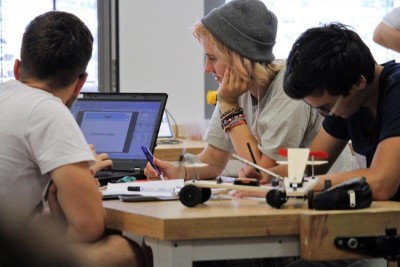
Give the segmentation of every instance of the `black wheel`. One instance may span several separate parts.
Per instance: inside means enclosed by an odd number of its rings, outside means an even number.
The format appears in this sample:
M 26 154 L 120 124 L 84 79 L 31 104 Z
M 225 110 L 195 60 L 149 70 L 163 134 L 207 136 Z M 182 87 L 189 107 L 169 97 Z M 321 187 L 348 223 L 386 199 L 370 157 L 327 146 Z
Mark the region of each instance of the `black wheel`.
M 314 207 L 313 208 L 314 193 L 311 189 L 310 191 L 308 191 L 307 195 L 308 207 L 309 209 L 313 209 Z
M 190 185 L 186 185 L 180 190 L 179 195 L 179 199 L 183 205 L 187 206 L 188 207 L 193 207 L 197 205 L 198 204 L 202 203 L 203 196 L 201 188 L 198 187 L 194 185 L 188 184 Z
M 275 187 L 279 186 L 279 179 L 278 178 L 274 178 L 272 181 L 272 186 Z
M 266 200 L 269 205 L 276 208 L 280 208 L 283 204 L 285 204 L 287 200 L 286 198 L 286 194 L 285 192 L 280 190 L 279 190 L 276 189 L 268 191 L 268 192 L 266 196 Z
M 202 203 L 203 203 L 209 200 L 211 196 L 211 189 L 209 188 L 201 188 L 202 197 L 201 202 Z

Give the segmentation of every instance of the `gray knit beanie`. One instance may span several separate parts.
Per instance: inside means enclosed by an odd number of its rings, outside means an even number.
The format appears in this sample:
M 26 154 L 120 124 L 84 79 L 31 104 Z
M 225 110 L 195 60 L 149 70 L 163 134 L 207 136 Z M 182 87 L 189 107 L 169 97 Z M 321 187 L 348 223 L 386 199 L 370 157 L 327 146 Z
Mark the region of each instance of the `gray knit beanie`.
M 272 50 L 275 43 L 277 28 L 277 19 L 274 13 L 268 10 L 264 3 L 257 0 L 234 0 L 212 10 L 208 15 L 201 19 L 202 24 L 222 43 L 242 56 L 254 61 L 265 62 L 270 62 L 275 59 Z

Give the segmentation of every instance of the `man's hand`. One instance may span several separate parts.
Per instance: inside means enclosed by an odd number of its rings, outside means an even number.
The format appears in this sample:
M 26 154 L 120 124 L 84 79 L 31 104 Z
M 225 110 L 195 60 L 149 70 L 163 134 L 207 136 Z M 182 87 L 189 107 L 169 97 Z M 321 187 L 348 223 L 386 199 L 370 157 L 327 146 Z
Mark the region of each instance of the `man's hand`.
M 91 144 L 89 144 L 89 148 L 90 148 L 95 158 L 95 162 L 96 161 L 94 165 L 90 167 L 90 169 L 93 175 L 98 171 L 104 169 L 112 167 L 112 160 L 110 159 L 109 158 L 108 154 L 106 153 L 97 154 L 95 149 L 93 145 Z

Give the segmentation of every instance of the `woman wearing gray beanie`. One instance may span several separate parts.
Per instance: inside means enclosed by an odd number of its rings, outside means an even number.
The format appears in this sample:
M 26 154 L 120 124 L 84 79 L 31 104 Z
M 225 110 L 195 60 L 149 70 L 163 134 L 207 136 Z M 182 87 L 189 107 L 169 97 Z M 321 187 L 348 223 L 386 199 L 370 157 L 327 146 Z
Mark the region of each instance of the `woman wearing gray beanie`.
M 206 133 L 207 147 L 197 156 L 201 161 L 210 164 L 199 171 L 200 178 L 209 179 L 217 177 L 225 168 L 233 152 L 266 168 L 271 168 L 277 165 L 276 161 L 281 159 L 277 152 L 279 148 L 295 148 L 308 146 L 320 128 L 322 119 L 316 110 L 301 101 L 293 100 L 286 95 L 283 89 L 284 61 L 275 60 L 273 53 L 277 30 L 277 18 L 263 3 L 257 0 L 233 0 L 213 10 L 199 22 L 195 24 L 193 33 L 203 47 L 206 55 L 205 72 L 213 74 L 220 85 L 217 98 L 218 102 Z M 191 178 L 194 171 L 188 167 L 177 166 L 154 158 L 154 162 L 167 179 L 182 178 Z M 352 170 L 352 163 L 351 153 L 348 148 L 339 158 L 335 164 L 340 166 L 336 170 Z M 270 178 L 267 174 L 256 172 L 252 167 L 244 166 L 238 176 L 256 177 L 264 182 L 269 182 Z M 145 174 L 149 179 L 158 177 L 157 172 L 148 164 L 145 170 Z M 249 149 L 255 155 L 253 160 Z M 333 164 L 327 164 L 328 168 Z

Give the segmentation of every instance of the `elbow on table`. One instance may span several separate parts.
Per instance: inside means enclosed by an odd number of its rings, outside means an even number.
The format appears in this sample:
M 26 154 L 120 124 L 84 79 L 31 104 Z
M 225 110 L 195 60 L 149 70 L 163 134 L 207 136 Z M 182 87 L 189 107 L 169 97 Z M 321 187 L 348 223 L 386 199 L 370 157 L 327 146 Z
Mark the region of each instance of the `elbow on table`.
M 379 184 L 370 186 L 372 187 L 372 193 L 373 199 L 379 201 L 383 201 L 390 200 L 396 193 L 398 189 L 398 185 L 396 188 L 396 186 L 386 185 L 382 183 Z

